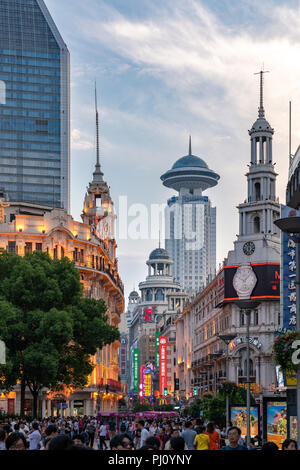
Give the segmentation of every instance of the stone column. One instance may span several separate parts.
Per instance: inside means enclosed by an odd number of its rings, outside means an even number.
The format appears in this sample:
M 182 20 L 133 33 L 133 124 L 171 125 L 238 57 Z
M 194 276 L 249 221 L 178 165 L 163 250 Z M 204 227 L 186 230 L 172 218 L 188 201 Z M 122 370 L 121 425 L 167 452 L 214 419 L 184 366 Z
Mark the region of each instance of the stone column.
M 46 406 L 46 400 L 44 399 L 42 399 L 42 418 L 45 418 Z
M 50 417 L 51 415 L 51 401 L 49 398 L 47 401 L 47 417 Z
M 264 161 L 263 148 L 263 144 L 262 137 L 260 137 L 259 140 L 260 151 L 259 152 L 259 162 L 263 163 Z

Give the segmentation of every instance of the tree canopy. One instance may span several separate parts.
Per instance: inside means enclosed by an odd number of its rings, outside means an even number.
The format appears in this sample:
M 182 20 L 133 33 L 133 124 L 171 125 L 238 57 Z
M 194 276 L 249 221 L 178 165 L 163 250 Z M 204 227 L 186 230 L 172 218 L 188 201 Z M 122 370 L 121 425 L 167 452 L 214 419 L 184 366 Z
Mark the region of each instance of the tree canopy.
M 53 260 L 46 253 L 35 252 L 22 257 L 6 253 L 0 254 L 0 338 L 6 343 L 7 364 L 0 367 L 0 388 L 9 390 L 18 382 L 29 387 L 34 399 L 34 416 L 36 416 L 38 395 L 41 388 L 59 389 L 64 386 L 82 387 L 87 384 L 88 376 L 94 369 L 90 358 L 100 348 L 119 339 L 119 332 L 117 328 L 109 324 L 106 314 L 107 307 L 103 299 L 98 300 L 83 297 L 83 291 L 78 271 L 69 259 Z

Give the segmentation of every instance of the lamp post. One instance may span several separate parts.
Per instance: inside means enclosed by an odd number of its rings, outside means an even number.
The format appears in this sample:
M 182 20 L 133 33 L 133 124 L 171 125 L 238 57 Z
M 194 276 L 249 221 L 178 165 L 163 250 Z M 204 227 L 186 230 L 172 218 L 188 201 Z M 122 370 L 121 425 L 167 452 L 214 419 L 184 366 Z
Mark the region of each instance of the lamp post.
M 230 342 L 237 336 L 234 334 L 226 334 L 224 335 L 217 335 L 217 337 L 223 341 L 225 343 L 226 347 L 225 365 L 226 371 L 226 379 L 228 382 L 229 378 L 229 346 Z M 229 426 L 229 396 L 227 392 L 226 394 L 226 428 L 230 427 Z
M 274 223 L 279 229 L 287 234 L 296 244 L 296 330 L 300 332 L 300 277 L 299 254 L 300 232 L 300 217 L 292 216 L 276 220 Z M 297 369 L 297 391 L 296 389 L 297 397 L 296 401 L 297 403 L 297 433 L 298 449 L 300 445 L 300 364 L 298 364 Z
M 203 366 L 204 368 L 205 370 L 206 368 L 207 374 L 207 393 L 209 393 L 209 372 L 211 368 L 211 365 L 209 364 L 207 364 Z
M 246 354 L 247 374 L 246 382 L 247 386 L 247 447 L 249 450 L 250 444 L 250 357 L 249 338 L 250 316 L 252 310 L 256 309 L 259 306 L 260 302 L 254 301 L 250 299 L 248 300 L 239 300 L 235 302 L 238 307 L 243 310 L 247 317 L 246 332 L 246 340 L 247 350 Z

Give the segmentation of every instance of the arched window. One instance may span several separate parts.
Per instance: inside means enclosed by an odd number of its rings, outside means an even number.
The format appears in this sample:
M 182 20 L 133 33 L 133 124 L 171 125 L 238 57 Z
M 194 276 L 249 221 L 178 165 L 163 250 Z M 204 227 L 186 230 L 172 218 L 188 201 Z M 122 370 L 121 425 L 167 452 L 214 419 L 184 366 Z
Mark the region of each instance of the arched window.
M 260 233 L 260 218 L 261 217 L 258 216 L 254 217 L 253 221 L 254 227 L 254 233 Z
M 152 301 L 152 291 L 148 289 L 146 292 L 146 301 Z
M 162 289 L 157 289 L 155 295 L 155 300 L 158 301 L 164 301 L 164 294 Z
M 253 370 L 253 362 L 251 358 L 249 361 L 249 375 L 252 376 L 254 375 Z M 246 377 L 247 369 L 247 361 L 245 358 L 244 365 L 244 374 Z

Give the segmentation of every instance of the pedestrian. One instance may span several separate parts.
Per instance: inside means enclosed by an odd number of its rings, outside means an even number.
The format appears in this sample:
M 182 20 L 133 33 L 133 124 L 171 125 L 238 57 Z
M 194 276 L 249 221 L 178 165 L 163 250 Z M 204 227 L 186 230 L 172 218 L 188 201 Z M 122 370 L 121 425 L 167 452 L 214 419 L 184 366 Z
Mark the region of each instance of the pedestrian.
M 16 432 L 12 432 L 7 438 L 5 442 L 6 448 L 6 450 L 13 450 L 15 451 L 20 450 L 27 450 L 27 443 L 25 437 L 22 433 Z
M 150 435 L 149 431 L 146 431 L 148 430 L 144 428 L 145 424 L 144 420 L 139 420 L 138 425 L 138 429 L 142 430 L 141 431 L 141 434 L 140 447 L 143 447 L 147 438 L 151 436 Z
M 189 421 L 185 423 L 185 427 L 183 429 L 182 436 L 188 448 L 188 450 L 195 450 L 194 441 L 197 434 L 192 428 L 192 423 Z
M 286 451 L 287 450 L 297 450 L 297 442 L 295 440 L 291 439 L 285 439 L 285 440 L 282 444 L 282 450 Z
M 6 450 L 5 442 L 6 440 L 6 433 L 4 429 L 2 428 L 0 428 L 0 451 L 2 450 Z
M 219 450 L 220 438 L 220 436 L 218 432 L 216 431 L 214 423 L 208 423 L 206 430 L 206 434 L 208 435 L 210 440 L 209 447 L 210 450 Z
M 40 447 L 41 435 L 39 431 L 39 425 L 37 422 L 33 422 L 32 425 L 32 429 L 28 434 L 29 446 L 29 450 L 40 450 Z
M 207 434 L 206 435 L 205 428 L 202 424 L 201 426 L 199 426 L 197 430 L 197 434 L 194 440 L 194 443 L 193 443 L 196 448 L 196 450 L 209 450 L 210 446 L 210 438 Z
M 228 429 L 227 437 L 228 437 L 229 444 L 222 448 L 222 450 L 247 450 L 245 446 L 240 445 L 239 442 L 241 435 L 241 429 L 235 426 L 233 426 Z
M 93 448 L 94 442 L 94 440 L 96 428 L 92 421 L 87 424 L 86 432 L 87 430 L 89 440 L 88 441 L 88 445 Z
M 177 437 L 172 437 L 170 440 L 170 450 L 171 450 L 178 452 L 183 452 L 181 451 L 185 450 L 185 442 L 183 438 L 179 436 Z
M 101 450 L 107 450 L 107 445 L 105 441 L 106 437 L 107 429 L 103 422 L 102 423 L 100 426 L 99 433 L 98 432 L 99 439 L 100 443 L 99 441 L 100 446 L 99 447 L 98 445 L 99 451 L 101 447 Z M 104 446 L 104 449 L 103 448 Z

